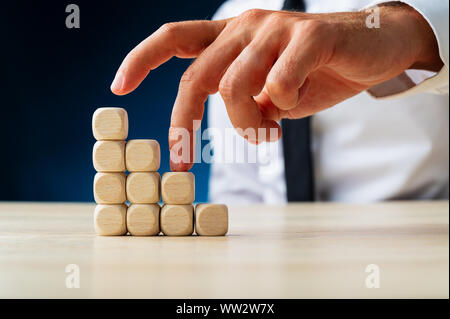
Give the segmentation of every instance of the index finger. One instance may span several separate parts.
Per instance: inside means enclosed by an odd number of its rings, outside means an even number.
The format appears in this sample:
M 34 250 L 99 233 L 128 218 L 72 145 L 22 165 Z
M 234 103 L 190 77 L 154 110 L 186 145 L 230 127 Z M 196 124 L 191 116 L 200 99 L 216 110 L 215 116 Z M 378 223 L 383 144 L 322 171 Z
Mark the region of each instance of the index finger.
M 214 41 L 226 25 L 227 20 L 210 21 L 208 20 L 200 20 L 198 21 L 188 21 L 169 23 L 165 24 L 138 45 L 126 56 L 118 70 L 111 86 L 111 91 L 118 95 L 125 95 L 136 89 L 149 73 L 149 71 L 156 68 L 174 56 L 182 58 L 193 58 L 197 56 L 208 46 Z

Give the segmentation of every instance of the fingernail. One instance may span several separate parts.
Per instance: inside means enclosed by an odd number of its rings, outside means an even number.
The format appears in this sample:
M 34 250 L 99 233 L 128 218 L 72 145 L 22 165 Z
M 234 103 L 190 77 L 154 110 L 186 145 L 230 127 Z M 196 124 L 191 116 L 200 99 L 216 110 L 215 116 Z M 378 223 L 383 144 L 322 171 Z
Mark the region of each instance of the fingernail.
M 184 162 L 177 163 L 170 161 L 170 167 L 171 171 L 178 172 L 186 172 L 190 170 L 192 168 L 193 164 L 191 163 L 182 163 Z
M 123 84 L 124 80 L 123 76 L 121 73 L 117 73 L 111 85 L 111 91 L 116 92 L 114 93 L 119 93 L 121 92 L 123 88 Z

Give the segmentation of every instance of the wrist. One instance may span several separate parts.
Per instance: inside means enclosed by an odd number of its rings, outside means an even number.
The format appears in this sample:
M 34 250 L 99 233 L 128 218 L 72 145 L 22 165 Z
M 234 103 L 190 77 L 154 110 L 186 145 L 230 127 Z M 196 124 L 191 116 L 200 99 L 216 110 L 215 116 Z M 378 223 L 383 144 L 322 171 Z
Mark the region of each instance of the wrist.
M 437 40 L 431 27 L 422 15 L 413 8 L 405 4 L 397 2 L 384 4 L 380 8 L 382 20 L 384 15 L 388 25 L 390 25 L 398 32 L 394 32 L 398 38 L 397 40 L 401 45 L 406 55 L 410 60 L 410 67 L 407 69 L 420 69 L 438 72 L 442 68 L 443 63 L 439 55 L 439 49 Z M 383 28 L 383 19 L 381 24 Z

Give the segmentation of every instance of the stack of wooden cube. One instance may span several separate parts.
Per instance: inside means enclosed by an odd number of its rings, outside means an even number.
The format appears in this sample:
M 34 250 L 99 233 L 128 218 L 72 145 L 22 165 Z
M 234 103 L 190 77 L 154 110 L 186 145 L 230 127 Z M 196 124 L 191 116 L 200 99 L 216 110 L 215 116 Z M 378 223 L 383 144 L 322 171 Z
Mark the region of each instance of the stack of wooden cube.
M 194 208 L 192 204 L 195 199 L 195 179 L 193 174 L 189 172 L 169 172 L 162 175 L 162 197 L 164 204 L 161 211 L 161 229 L 164 234 L 169 235 L 182 236 L 191 235 L 194 230 Z
M 126 110 L 119 108 L 100 108 L 94 113 L 92 127 L 93 125 L 93 134 L 97 141 L 94 146 L 93 153 L 93 159 L 94 167 L 97 172 L 94 179 L 94 197 L 97 204 L 94 215 L 95 227 L 97 234 L 102 235 L 123 235 L 127 233 L 126 218 L 127 210 L 126 199 L 126 190 L 125 140 L 128 135 L 128 116 Z
M 225 235 L 228 230 L 228 211 L 226 205 L 212 204 L 198 204 L 195 209 L 192 204 L 195 199 L 195 176 L 189 172 L 169 172 L 162 175 L 162 182 L 158 171 L 160 164 L 160 147 L 158 141 L 149 139 L 131 140 L 125 143 L 128 133 L 128 114 L 123 108 L 99 108 L 94 114 L 92 123 L 94 136 L 97 140 L 94 146 L 93 155 L 93 163 L 97 173 L 94 179 L 94 197 L 97 204 L 94 215 L 94 225 L 97 235 L 117 236 L 129 233 L 135 236 L 151 236 L 158 235 L 160 231 L 169 236 L 186 236 L 194 233 L 194 224 L 197 235 L 218 236 Z M 161 198 L 161 192 L 164 204 L 161 209 L 158 203 Z M 128 199 L 129 205 L 125 204 Z
M 160 207 L 158 203 L 161 197 L 161 179 L 158 171 L 160 164 L 160 148 L 159 144 L 156 140 L 143 139 L 139 140 L 131 140 L 126 143 L 125 152 L 125 157 L 126 167 L 129 174 L 126 181 L 126 188 L 127 198 L 130 203 L 127 214 L 127 228 L 131 235 L 142 236 L 151 236 L 159 234 L 160 230 L 159 221 Z

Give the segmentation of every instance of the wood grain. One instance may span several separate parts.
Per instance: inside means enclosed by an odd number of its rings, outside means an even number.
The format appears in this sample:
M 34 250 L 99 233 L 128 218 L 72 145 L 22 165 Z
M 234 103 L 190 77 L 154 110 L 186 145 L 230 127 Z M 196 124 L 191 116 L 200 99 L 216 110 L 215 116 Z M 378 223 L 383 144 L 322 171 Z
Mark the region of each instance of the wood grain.
M 131 203 L 142 204 L 147 204 L 156 203 L 160 201 L 161 195 L 160 176 L 158 172 L 133 172 L 128 175 L 126 183 L 127 198 Z
M 165 172 L 162 177 L 161 187 L 162 191 L 162 199 L 164 203 L 169 204 L 191 204 L 195 199 L 195 179 L 194 175 L 190 172 Z
M 125 109 L 121 108 L 113 107 L 102 107 L 104 108 L 99 108 L 94 112 L 92 120 L 92 128 L 94 137 L 98 140 L 125 140 L 128 135 L 128 115 Z
M 188 236 L 193 234 L 194 228 L 194 209 L 192 205 L 175 205 L 165 204 L 161 209 L 160 222 L 161 226 L 161 230 L 165 235 L 170 236 Z
M 222 236 L 226 234 L 228 230 L 228 209 L 226 205 L 220 204 L 197 204 L 195 208 L 195 228 L 196 234 L 204 236 Z
M 95 209 L 94 216 L 94 226 L 95 230 L 98 235 L 107 236 L 119 236 L 127 234 L 126 220 L 127 210 L 127 206 L 123 204 L 119 205 L 97 205 Z
M 126 167 L 129 172 L 146 172 L 157 171 L 160 166 L 160 147 L 159 143 L 155 140 L 147 139 L 141 139 L 137 140 L 128 140 L 126 147 Z
M 127 227 L 130 234 L 134 236 L 154 236 L 160 234 L 160 227 L 159 223 L 160 215 L 160 206 L 157 204 L 131 204 L 127 211 Z
M 94 167 L 97 172 L 123 172 L 126 170 L 125 163 L 125 141 L 98 141 L 94 144 L 93 151 L 93 163 Z
M 94 180 L 94 198 L 97 204 L 123 204 L 126 200 L 126 191 L 125 187 L 126 179 L 126 175 L 123 173 L 104 173 L 100 172 L 95 175 Z
M 449 298 L 449 202 L 403 202 L 360 204 L 316 203 L 312 204 L 229 206 L 229 231 L 227 236 L 213 237 L 194 236 L 182 237 L 159 236 L 145 237 L 124 236 L 120 237 L 108 237 L 96 236 L 92 221 L 95 205 L 64 203 L 14 203 L 0 202 L 0 298 L 334 298 Z M 368 275 L 365 271 L 368 264 L 378 264 L 381 270 L 380 289 L 368 289 L 364 283 Z M 65 284 L 66 276 L 65 267 L 69 264 L 77 264 L 80 270 L 80 289 L 68 289 Z

